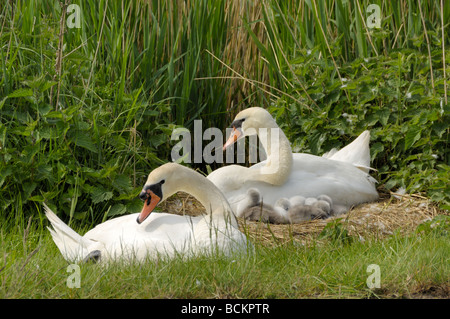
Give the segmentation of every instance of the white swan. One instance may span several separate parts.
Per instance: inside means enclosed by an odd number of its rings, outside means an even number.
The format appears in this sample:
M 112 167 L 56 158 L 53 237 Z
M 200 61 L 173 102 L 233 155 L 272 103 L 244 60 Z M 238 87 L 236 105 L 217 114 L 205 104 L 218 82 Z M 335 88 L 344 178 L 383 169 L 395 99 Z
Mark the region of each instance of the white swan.
M 52 225 L 53 229 L 49 228 L 54 241 L 65 259 L 71 262 L 89 259 L 95 259 L 104 262 L 113 260 L 142 261 L 148 257 L 155 258 L 161 255 L 172 257 L 178 254 L 189 256 L 200 253 L 209 253 L 213 251 L 219 251 L 229 254 L 247 251 L 247 240 L 245 235 L 239 231 L 237 221 L 227 201 L 219 190 L 208 180 L 200 174 L 190 169 L 174 163 L 168 163 L 156 169 L 151 172 L 140 196 L 144 201 L 142 212 L 115 218 L 98 225 L 83 236 L 78 234 L 64 223 L 44 204 L 46 215 Z M 194 217 L 152 212 L 156 205 L 178 191 L 184 191 L 196 197 L 204 206 L 209 213 L 205 215 Z
M 235 142 L 239 138 L 257 133 L 267 154 L 267 159 L 248 168 L 243 166 L 235 165 L 229 165 L 213 171 L 208 177 L 225 195 L 234 210 L 249 188 L 258 188 L 265 204 L 273 205 L 279 198 L 300 195 L 304 197 L 316 197 L 322 194 L 328 195 L 336 206 L 346 210 L 354 205 L 379 199 L 375 186 L 375 180 L 365 171 L 369 165 L 365 159 L 362 164 L 358 165 L 329 158 L 300 153 L 292 154 L 290 143 L 271 115 L 265 109 L 254 107 L 239 112 L 232 124 L 233 132 L 224 146 L 224 149 Z M 350 147 L 346 147 L 344 153 L 350 154 L 352 150 L 366 140 L 368 133 L 364 133 L 363 137 Z M 357 163 L 357 155 L 351 159 Z M 362 158 L 367 154 L 364 150 Z

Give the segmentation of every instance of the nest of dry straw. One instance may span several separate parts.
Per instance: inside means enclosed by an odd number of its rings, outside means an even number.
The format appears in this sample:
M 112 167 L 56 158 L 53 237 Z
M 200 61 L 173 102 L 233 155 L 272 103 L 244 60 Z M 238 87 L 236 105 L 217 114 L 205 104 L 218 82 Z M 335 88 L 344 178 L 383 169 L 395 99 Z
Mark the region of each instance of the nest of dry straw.
M 439 214 L 448 214 L 448 212 L 442 211 L 425 197 L 417 194 L 407 194 L 403 195 L 385 192 L 380 194 L 380 199 L 375 202 L 358 205 L 345 214 L 324 220 L 317 220 L 307 221 L 297 224 L 287 224 L 279 225 L 250 221 L 239 218 L 239 223 L 242 231 L 246 233 L 251 239 L 267 244 L 279 244 L 294 240 L 305 244 L 309 241 L 318 239 L 319 235 L 328 223 L 340 223 L 349 234 L 363 240 L 367 238 L 381 238 L 391 235 L 395 232 L 406 233 L 414 231 L 419 224 L 432 219 Z M 183 192 L 179 192 L 162 204 L 163 211 L 179 214 L 186 214 L 192 216 L 197 216 L 206 212 L 205 208 L 192 196 Z

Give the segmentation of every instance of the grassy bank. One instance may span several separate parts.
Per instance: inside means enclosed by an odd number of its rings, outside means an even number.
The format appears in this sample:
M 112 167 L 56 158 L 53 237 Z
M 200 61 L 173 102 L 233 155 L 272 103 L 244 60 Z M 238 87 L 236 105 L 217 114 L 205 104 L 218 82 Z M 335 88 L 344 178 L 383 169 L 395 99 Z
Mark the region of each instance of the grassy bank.
M 194 258 L 190 260 L 150 261 L 142 265 L 113 265 L 107 268 L 94 264 L 80 264 L 80 288 L 69 288 L 67 282 L 73 282 L 72 271 L 68 272 L 68 263 L 63 259 L 47 231 L 34 224 L 26 228 L 1 229 L 0 298 L 7 298 L 404 298 L 424 297 L 449 298 L 449 272 L 450 244 L 448 240 L 449 223 L 442 220 L 432 228 L 418 227 L 417 231 L 406 236 L 393 235 L 386 239 L 353 240 L 346 244 L 340 240 L 328 240 L 303 246 L 293 241 L 280 246 L 255 243 L 255 252 L 247 257 L 226 258 L 222 256 Z M 366 282 L 373 271 L 368 270 L 368 266 L 373 264 L 380 266 L 380 288 L 369 289 Z

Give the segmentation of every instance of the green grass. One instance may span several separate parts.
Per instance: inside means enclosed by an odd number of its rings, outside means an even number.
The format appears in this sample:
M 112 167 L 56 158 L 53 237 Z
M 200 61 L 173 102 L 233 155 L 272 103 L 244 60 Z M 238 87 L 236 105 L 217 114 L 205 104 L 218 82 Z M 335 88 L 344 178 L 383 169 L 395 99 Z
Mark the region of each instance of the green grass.
M 450 243 L 448 239 L 448 225 L 402 236 L 395 235 L 382 240 L 373 239 L 362 242 L 355 240 L 348 244 L 337 241 L 326 241 L 321 244 L 312 243 L 308 247 L 299 245 L 294 241 L 281 246 L 255 244 L 255 253 L 247 257 L 227 258 L 219 255 L 210 258 L 198 257 L 186 261 L 177 258 L 170 260 L 149 261 L 141 265 L 128 265 L 114 264 L 107 268 L 94 264 L 80 264 L 80 288 L 68 288 L 67 281 L 72 272 L 67 272 L 68 263 L 63 259 L 47 231 L 32 223 L 27 230 L 17 227 L 7 230 L 2 226 L 0 252 L 0 298 L 384 298 L 417 297 L 436 290 L 434 297 L 448 297 L 449 277 Z M 381 288 L 368 289 L 366 282 L 369 275 L 366 268 L 372 263 L 380 266 Z

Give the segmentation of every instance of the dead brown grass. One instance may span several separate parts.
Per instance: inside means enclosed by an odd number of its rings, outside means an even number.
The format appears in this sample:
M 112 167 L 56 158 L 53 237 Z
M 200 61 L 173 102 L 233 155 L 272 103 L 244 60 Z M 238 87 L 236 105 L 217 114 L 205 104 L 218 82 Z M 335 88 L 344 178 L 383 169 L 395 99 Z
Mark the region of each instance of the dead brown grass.
M 398 232 L 406 234 L 414 231 L 419 224 L 432 219 L 439 214 L 448 214 L 448 211 L 442 211 L 433 203 L 425 197 L 419 194 L 411 194 L 400 195 L 386 192 L 380 194 L 380 199 L 376 202 L 362 204 L 352 209 L 346 214 L 324 220 L 318 220 L 308 221 L 297 224 L 279 225 L 250 221 L 239 218 L 240 227 L 252 240 L 260 242 L 266 245 L 282 244 L 292 240 L 305 244 L 318 240 L 318 236 L 329 222 L 340 222 L 351 235 L 363 240 L 370 238 L 383 238 Z M 197 216 L 206 212 L 203 206 L 193 197 L 186 193 L 180 192 L 170 198 L 161 206 L 163 211 L 179 214 L 186 214 L 192 216 Z

